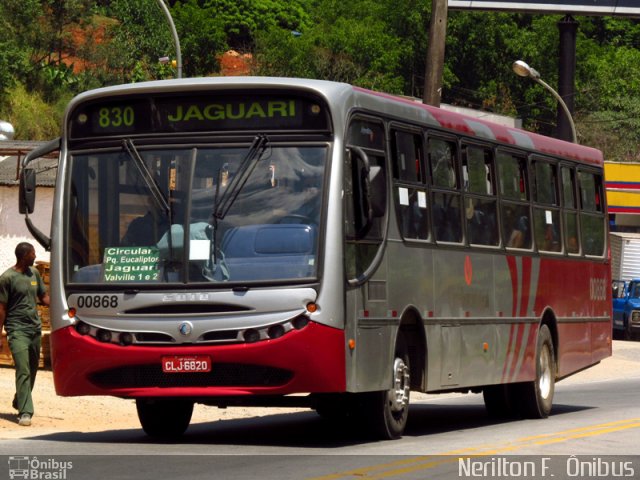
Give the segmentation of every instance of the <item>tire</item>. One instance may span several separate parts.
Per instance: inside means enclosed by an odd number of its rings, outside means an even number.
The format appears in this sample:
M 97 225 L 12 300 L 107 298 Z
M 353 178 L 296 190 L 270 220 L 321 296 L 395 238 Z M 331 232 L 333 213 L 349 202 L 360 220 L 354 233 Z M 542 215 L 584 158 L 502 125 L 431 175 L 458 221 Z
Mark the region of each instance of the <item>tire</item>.
M 501 384 L 499 385 L 492 385 L 484 387 L 483 392 L 483 397 L 488 416 L 495 419 L 505 419 L 512 418 L 517 415 L 517 411 L 514 407 L 512 399 L 512 385 L 508 384 Z
M 513 385 L 515 398 L 518 400 L 521 415 L 526 418 L 545 418 L 549 416 L 552 406 L 555 387 L 555 377 L 557 369 L 552 337 L 548 327 L 542 324 L 538 333 L 536 349 L 535 381 L 527 382 Z
M 358 394 L 341 393 L 336 394 L 323 394 L 318 396 L 316 400 L 315 409 L 318 415 L 327 421 L 341 424 L 346 421 L 354 420 L 357 409 L 356 400 Z
M 136 402 L 138 417 L 144 432 L 151 437 L 164 438 L 173 438 L 180 437 L 187 429 L 189 425 L 193 411 L 194 403 L 188 400 L 142 399 L 137 399 Z
M 365 394 L 364 411 L 366 412 L 367 422 L 376 438 L 383 439 L 396 439 L 401 437 L 407 424 L 409 410 L 410 390 L 411 385 L 409 356 L 407 347 L 403 337 L 399 335 L 392 367 L 393 388 L 386 391 L 374 392 Z

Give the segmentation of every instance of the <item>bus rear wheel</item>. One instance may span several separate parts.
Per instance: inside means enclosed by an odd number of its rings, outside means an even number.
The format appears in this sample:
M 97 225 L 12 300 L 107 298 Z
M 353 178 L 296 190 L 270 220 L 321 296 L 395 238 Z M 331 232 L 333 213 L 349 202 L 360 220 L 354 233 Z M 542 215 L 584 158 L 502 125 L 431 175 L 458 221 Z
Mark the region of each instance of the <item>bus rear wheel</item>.
M 181 436 L 187 429 L 189 425 L 193 411 L 194 403 L 188 400 L 174 399 L 137 399 L 136 402 L 137 411 L 139 420 L 144 431 L 149 436 L 161 438 L 173 438 Z
M 411 385 L 410 376 L 410 367 L 408 351 L 404 338 L 399 336 L 393 363 L 393 385 L 391 389 L 384 391 L 365 394 L 367 398 L 365 411 L 374 435 L 382 439 L 396 439 L 401 437 L 406 426 L 409 412 L 410 389 Z
M 546 418 L 550 414 L 552 406 L 555 387 L 556 363 L 552 337 L 549 328 L 545 325 L 541 325 L 538 334 L 536 350 L 535 380 L 531 382 L 526 382 L 513 385 L 514 391 L 520 407 L 520 411 L 523 417 L 528 418 Z

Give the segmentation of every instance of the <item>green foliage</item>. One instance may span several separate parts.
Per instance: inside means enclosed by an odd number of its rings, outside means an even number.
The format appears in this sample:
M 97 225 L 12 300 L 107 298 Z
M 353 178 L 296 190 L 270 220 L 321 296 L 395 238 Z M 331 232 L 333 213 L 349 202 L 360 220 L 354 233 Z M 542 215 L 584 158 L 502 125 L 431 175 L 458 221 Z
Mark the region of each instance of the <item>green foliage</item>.
M 275 27 L 285 30 L 291 31 L 303 29 L 308 21 L 308 16 L 301 0 L 206 0 L 198 2 L 203 8 L 210 12 L 224 29 L 227 38 L 227 42 L 230 47 L 240 51 L 248 51 L 253 48 L 255 35 Z
M 387 23 L 381 18 L 383 11 L 377 2 L 366 0 L 360 0 L 350 3 L 351 15 L 346 15 L 344 2 L 327 1 L 319 2 L 314 17 L 317 22 L 295 35 L 286 31 L 272 29 L 257 36 L 256 56 L 257 60 L 257 73 L 262 75 L 295 76 L 340 81 L 393 93 L 403 93 L 404 80 L 398 73 L 407 49 L 399 37 L 389 34 Z M 357 21 L 353 16 L 357 14 L 361 14 Z
M 109 5 L 106 14 L 118 21 L 108 28 L 106 41 L 110 54 L 106 56 L 106 70 L 112 74 L 118 72 L 112 80 L 125 83 L 159 78 L 159 73 L 163 71 L 159 58 L 166 56 L 175 57 L 175 48 L 170 29 L 165 16 L 157 1 L 143 0 L 113 0 Z
M 15 130 L 14 140 L 48 140 L 60 135 L 60 128 L 62 113 L 60 109 L 45 102 L 38 93 L 29 93 L 22 84 L 17 84 L 9 89 L 0 109 L 0 117 L 13 125 Z
M 180 39 L 183 62 L 183 75 L 188 77 L 195 76 L 202 76 L 219 71 L 218 55 L 222 53 L 228 49 L 224 23 L 218 16 L 216 10 L 212 7 L 198 7 L 198 0 L 188 0 L 184 2 L 179 2 L 172 8 L 172 13 Z
M 317 78 L 342 81 L 377 90 L 422 97 L 431 2 L 420 0 L 182 0 L 169 2 L 181 44 L 184 76 L 210 75 L 219 71 L 218 56 L 229 48 L 254 54 L 255 74 Z M 1 0 L 0 15 L 0 118 L 14 121 L 19 138 L 47 138 L 56 134 L 63 103 L 79 91 L 116 83 L 175 77 L 175 67 L 158 62 L 160 57 L 176 58 L 175 47 L 169 26 L 157 0 Z M 552 96 L 536 82 L 513 75 L 511 64 L 521 58 L 540 72 L 543 79 L 553 87 L 558 84 L 558 16 L 449 11 L 442 101 L 522 117 L 526 128 L 550 135 L 554 133 L 558 106 Z M 580 141 L 603 149 L 609 160 L 640 160 L 636 152 L 640 137 L 640 19 L 578 16 L 575 116 Z M 78 31 L 90 41 L 77 41 Z

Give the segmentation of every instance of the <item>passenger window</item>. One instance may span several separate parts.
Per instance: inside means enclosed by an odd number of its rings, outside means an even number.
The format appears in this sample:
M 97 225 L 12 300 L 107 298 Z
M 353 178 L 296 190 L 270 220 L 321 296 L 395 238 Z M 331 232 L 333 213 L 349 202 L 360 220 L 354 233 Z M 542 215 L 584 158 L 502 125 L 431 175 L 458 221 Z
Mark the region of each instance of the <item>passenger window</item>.
M 534 159 L 532 163 L 532 182 L 535 202 L 533 223 L 534 227 L 534 235 L 538 249 L 544 252 L 562 252 L 560 213 L 557 197 L 557 165 L 546 161 Z M 545 207 L 539 205 L 544 203 Z
M 561 174 L 563 197 L 563 205 L 565 208 L 569 208 L 573 209 L 577 208 L 575 193 L 575 179 L 574 171 L 566 166 L 561 169 Z
M 506 198 L 516 200 L 528 200 L 526 166 L 526 159 L 522 157 L 518 157 L 505 152 L 498 152 L 497 156 L 498 170 L 498 175 L 500 187 L 500 193 Z
M 562 248 L 560 222 L 560 213 L 558 209 L 538 208 L 534 208 L 534 224 L 536 243 L 540 251 L 555 252 L 561 252 Z
M 423 181 L 423 167 L 424 161 L 422 139 L 421 134 L 404 131 L 395 131 L 392 136 L 393 142 L 393 161 L 395 182 L 394 197 L 397 208 L 400 232 L 403 238 L 424 240 L 428 240 L 429 232 L 428 204 L 426 191 Z
M 436 187 L 454 189 L 458 187 L 458 182 L 456 170 L 456 151 L 454 143 L 435 138 L 429 138 L 429 158 L 432 175 L 432 184 Z
M 495 246 L 499 245 L 497 213 L 497 201 L 495 197 L 492 164 L 492 153 L 490 149 L 477 146 L 467 145 L 462 148 L 462 169 L 464 188 L 467 195 L 464 201 L 464 211 L 469 243 L 473 245 Z
M 581 209 L 580 218 L 581 237 L 584 254 L 589 255 L 600 256 L 604 254 L 605 238 L 605 221 L 603 213 L 602 194 L 603 196 L 602 179 L 600 176 L 587 172 L 578 172 Z
M 421 173 L 423 156 L 422 151 L 422 140 L 420 135 L 401 131 L 396 131 L 394 134 L 394 173 L 396 178 L 403 181 L 414 182 L 422 182 L 423 178 Z
M 493 186 L 493 182 L 491 170 L 491 154 L 490 150 L 484 148 L 473 146 L 467 146 L 463 148 L 463 177 L 465 185 L 465 190 L 472 193 L 490 195 L 494 195 Z
M 525 202 L 529 199 L 527 184 L 527 164 L 525 158 L 506 152 L 498 152 L 497 156 L 499 189 L 503 199 L 508 201 L 503 201 L 501 208 L 501 218 L 504 244 L 509 248 L 530 249 L 532 245 L 530 205 Z
M 557 173 L 556 166 L 550 163 L 543 161 L 533 161 L 533 179 L 535 196 L 534 200 L 539 203 L 543 203 L 549 205 L 558 205 L 557 198 Z
M 502 207 L 502 219 L 504 236 L 503 240 L 505 245 L 510 248 L 530 249 L 532 244 L 530 222 L 529 209 L 528 205 L 505 203 Z
M 597 212 L 601 212 L 602 210 L 601 193 L 599 187 L 599 178 L 590 173 L 583 172 L 579 172 L 581 206 L 582 210 Z
M 446 190 L 444 191 L 434 191 L 432 195 L 432 209 L 434 236 L 436 241 L 459 243 L 463 242 L 462 221 L 462 209 L 460 191 L 450 192 L 459 188 L 456 143 L 437 138 L 429 138 L 429 161 L 432 177 L 432 183 L 434 190 Z
M 445 242 L 453 242 L 458 243 L 462 242 L 461 211 L 460 196 L 456 194 L 450 194 L 437 192 L 433 194 L 433 203 L 432 208 L 433 212 L 434 232 L 436 241 Z
M 579 238 L 577 205 L 575 191 L 575 174 L 574 170 L 568 167 L 561 167 L 561 176 L 563 197 L 562 202 L 564 209 L 564 234 L 566 251 L 570 254 L 580 254 L 580 245 Z
M 365 120 L 355 119 L 349 127 L 348 140 L 351 145 L 356 145 L 365 148 L 380 150 L 385 150 L 384 139 L 384 129 L 383 125 Z

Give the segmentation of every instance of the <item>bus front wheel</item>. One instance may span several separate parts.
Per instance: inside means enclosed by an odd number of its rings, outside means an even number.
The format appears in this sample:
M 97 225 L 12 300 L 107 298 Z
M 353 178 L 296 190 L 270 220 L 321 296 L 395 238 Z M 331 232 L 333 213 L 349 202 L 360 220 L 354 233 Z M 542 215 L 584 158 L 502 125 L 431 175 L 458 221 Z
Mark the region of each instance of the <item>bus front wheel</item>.
M 193 411 L 194 403 L 188 400 L 174 399 L 137 399 L 136 402 L 137 411 L 139 420 L 144 431 L 149 436 L 161 438 L 172 438 L 181 436 L 187 429 L 189 425 Z
M 410 367 L 408 351 L 403 337 L 399 337 L 396 348 L 393 364 L 393 385 L 391 389 L 384 391 L 365 394 L 368 398 L 366 404 L 367 416 L 371 421 L 370 425 L 373 429 L 373 433 L 379 438 L 386 439 L 396 439 L 402 436 L 408 419 L 410 390 L 411 385 L 410 378 Z

